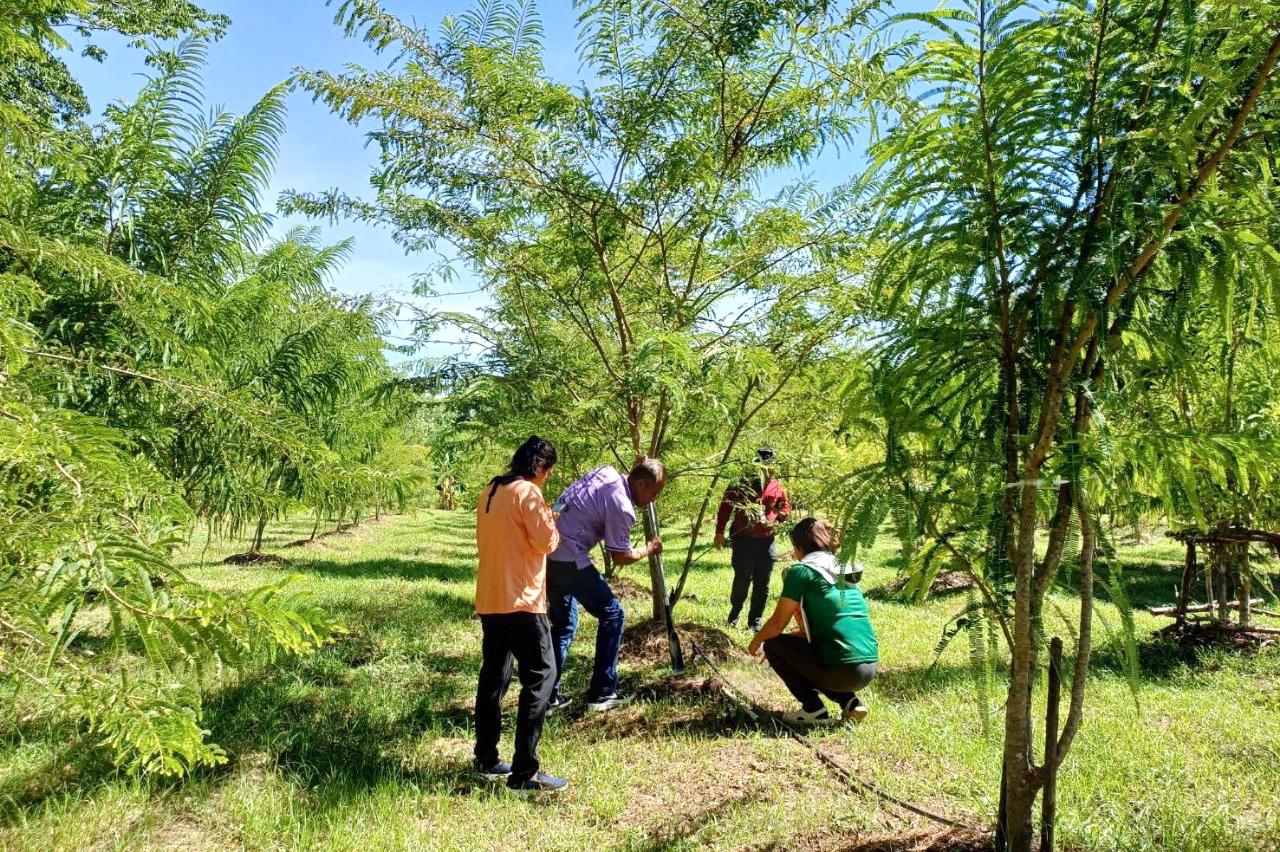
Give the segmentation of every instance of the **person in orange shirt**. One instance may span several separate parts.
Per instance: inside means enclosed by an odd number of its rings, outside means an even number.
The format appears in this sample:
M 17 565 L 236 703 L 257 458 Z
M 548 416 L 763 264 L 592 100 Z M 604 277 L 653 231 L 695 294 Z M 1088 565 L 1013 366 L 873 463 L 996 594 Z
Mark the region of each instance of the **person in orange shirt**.
M 476 698 L 475 769 L 489 778 L 506 778 L 509 788 L 524 791 L 558 791 L 567 786 L 566 780 L 540 772 L 537 748 L 556 674 L 546 602 L 546 556 L 560 543 L 554 517 L 541 492 L 558 458 L 553 444 L 533 435 L 515 451 L 508 473 L 494 478 L 479 496 L 476 519 L 478 562 L 475 603 L 482 627 L 482 660 Z M 518 705 L 513 762 L 501 762 L 498 751 L 501 728 L 501 702 L 511 681 L 513 661 L 518 666 L 521 689 Z

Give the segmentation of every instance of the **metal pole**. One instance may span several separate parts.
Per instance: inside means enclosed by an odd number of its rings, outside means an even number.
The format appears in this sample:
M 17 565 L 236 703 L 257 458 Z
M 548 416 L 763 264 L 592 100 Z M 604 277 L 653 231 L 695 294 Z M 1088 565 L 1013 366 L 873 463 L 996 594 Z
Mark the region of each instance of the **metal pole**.
M 682 650 L 671 613 L 670 599 L 665 580 L 665 573 L 661 552 L 649 556 L 652 587 L 654 593 L 655 619 L 660 619 L 665 625 L 669 648 L 671 666 L 675 674 L 683 674 L 685 667 Z M 659 530 L 655 504 L 651 502 L 645 506 L 644 512 L 646 535 L 650 540 L 659 536 Z

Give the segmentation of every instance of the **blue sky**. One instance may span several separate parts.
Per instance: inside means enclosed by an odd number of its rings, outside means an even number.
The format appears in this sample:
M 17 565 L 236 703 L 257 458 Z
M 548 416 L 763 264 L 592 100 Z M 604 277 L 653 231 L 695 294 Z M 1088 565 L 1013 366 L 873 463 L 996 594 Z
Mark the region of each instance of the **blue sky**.
M 296 67 L 337 70 L 350 63 L 373 67 L 388 63 L 390 56 L 379 56 L 358 39 L 345 38 L 333 21 L 334 8 L 319 0 L 207 0 L 202 5 L 232 18 L 228 34 L 210 45 L 204 75 L 206 105 L 242 113 L 273 86 L 289 78 Z M 313 191 L 337 187 L 353 196 L 370 195 L 368 179 L 377 151 L 365 146 L 364 129 L 351 126 L 299 90 L 289 94 L 287 131 L 280 144 L 280 156 L 267 200 L 272 206 L 282 189 Z M 425 300 L 411 295 L 412 276 L 434 265 L 435 257 L 405 254 L 386 231 L 352 222 L 325 223 L 281 217 L 276 222 L 277 234 L 298 223 L 320 227 L 327 241 L 355 238 L 353 256 L 332 283 L 341 293 L 385 295 L 438 310 L 474 312 L 483 306 L 486 297 L 476 291 L 478 282 L 466 272 L 440 289 L 456 295 Z M 104 64 L 69 53 L 66 60 L 85 89 L 95 114 L 111 101 L 132 98 L 144 81 L 144 51 L 128 47 L 121 38 L 97 37 L 110 53 Z M 543 0 L 537 5 L 544 29 L 545 67 L 556 78 L 575 82 L 583 77 L 576 51 L 576 13 L 571 0 Z M 445 3 L 384 0 L 385 9 L 435 30 L 447 12 L 459 13 L 470 5 L 470 0 Z M 829 173 L 828 186 L 849 172 L 829 153 L 810 168 Z M 448 340 L 459 335 L 447 332 L 422 354 L 443 356 L 469 348 Z M 408 320 L 402 320 L 388 335 L 395 342 L 409 331 Z
M 227 35 L 210 45 L 204 74 L 206 104 L 242 113 L 273 86 L 287 79 L 296 67 L 336 69 L 350 62 L 372 67 L 389 62 L 357 39 L 346 38 L 333 22 L 334 8 L 318 0 L 222 0 L 201 4 L 233 19 Z M 364 129 L 352 127 L 301 91 L 294 91 L 288 98 L 288 123 L 267 202 L 272 205 L 282 189 L 321 190 L 338 186 L 351 195 L 370 195 L 368 177 L 377 152 L 365 145 Z M 297 223 L 320 226 L 327 240 L 355 237 L 353 256 L 333 283 L 343 293 L 387 295 L 449 311 L 474 311 L 483 304 L 483 295 L 473 293 L 424 301 L 410 296 L 411 276 L 432 265 L 432 258 L 404 253 L 387 231 L 351 222 L 326 223 L 280 217 L 275 224 L 278 233 Z M 110 53 L 103 64 L 68 52 L 67 62 L 86 91 L 95 114 L 113 100 L 131 99 L 143 83 L 145 52 L 128 47 L 121 38 L 96 38 Z M 574 37 L 576 15 L 571 3 L 546 0 L 539 7 L 546 34 L 548 71 L 571 80 L 578 76 Z M 467 3 L 416 3 L 387 0 L 386 9 L 435 29 L 446 13 L 465 10 Z M 465 275 L 446 286 L 450 292 L 474 291 L 477 283 Z M 446 343 L 431 347 L 427 354 L 446 354 L 459 348 Z

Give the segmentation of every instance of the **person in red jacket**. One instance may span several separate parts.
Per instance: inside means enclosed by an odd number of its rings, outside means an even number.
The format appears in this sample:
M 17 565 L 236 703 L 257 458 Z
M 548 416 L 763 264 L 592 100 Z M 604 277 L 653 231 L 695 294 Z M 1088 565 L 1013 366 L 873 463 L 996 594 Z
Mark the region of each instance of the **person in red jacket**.
M 714 543 L 717 548 L 724 547 L 726 528 L 732 551 L 731 563 L 734 570 L 728 626 L 735 627 L 750 588 L 751 600 L 747 621 L 749 629 L 759 630 L 768 598 L 768 589 L 776 554 L 774 543 L 776 525 L 786 521 L 790 511 L 787 493 L 773 473 L 774 449 L 762 448 L 756 452 L 757 471 L 727 488 L 718 511 Z

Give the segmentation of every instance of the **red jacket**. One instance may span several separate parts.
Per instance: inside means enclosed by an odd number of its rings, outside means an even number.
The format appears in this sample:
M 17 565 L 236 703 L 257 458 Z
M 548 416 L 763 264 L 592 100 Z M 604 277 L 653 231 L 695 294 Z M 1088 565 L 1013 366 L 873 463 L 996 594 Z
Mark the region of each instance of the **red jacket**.
M 717 514 L 716 525 L 716 536 L 723 535 L 727 524 L 729 529 L 729 538 L 767 539 L 773 536 L 776 525 L 786 520 L 790 511 L 789 501 L 785 490 L 776 478 L 770 478 L 756 499 L 752 490 L 744 483 L 730 485 L 726 490 Z

